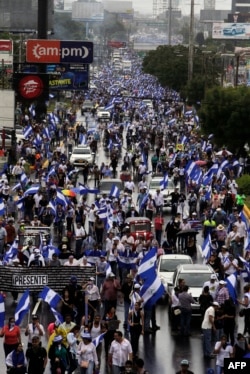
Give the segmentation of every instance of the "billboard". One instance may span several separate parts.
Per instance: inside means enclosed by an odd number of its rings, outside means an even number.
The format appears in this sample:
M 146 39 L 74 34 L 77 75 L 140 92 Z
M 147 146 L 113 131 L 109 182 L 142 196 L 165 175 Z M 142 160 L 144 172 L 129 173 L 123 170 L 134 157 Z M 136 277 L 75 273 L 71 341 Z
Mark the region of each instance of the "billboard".
M 213 23 L 212 32 L 212 38 L 215 39 L 242 39 L 246 40 L 250 39 L 250 23 Z
M 8 70 L 6 71 L 11 73 L 13 69 L 13 44 L 11 40 L 0 40 L 0 71 L 3 67 Z
M 13 88 L 15 91 L 17 96 L 17 100 L 31 100 L 31 101 L 39 99 L 44 100 L 48 100 L 49 94 L 48 86 L 49 78 L 47 74 L 32 74 L 14 73 L 13 78 Z
M 53 40 L 35 39 L 31 39 L 27 40 L 26 51 L 26 61 L 36 63 L 93 63 L 93 42 L 77 41 L 67 41 Z
M 227 20 L 228 22 L 237 23 L 250 23 L 250 14 L 248 13 L 238 13 L 238 12 L 234 14 L 228 14 L 228 20 Z
M 101 3 L 92 3 L 78 2 L 74 2 L 72 5 L 72 19 L 75 20 L 89 20 L 93 21 L 98 20 L 98 19 L 103 20 L 103 4 Z

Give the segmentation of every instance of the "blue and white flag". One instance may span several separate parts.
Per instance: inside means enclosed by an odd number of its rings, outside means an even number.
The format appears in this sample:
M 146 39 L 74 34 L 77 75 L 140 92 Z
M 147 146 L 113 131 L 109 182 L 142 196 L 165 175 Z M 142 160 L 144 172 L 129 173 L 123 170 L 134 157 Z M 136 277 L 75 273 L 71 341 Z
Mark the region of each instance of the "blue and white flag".
M 40 187 L 41 186 L 33 186 L 31 187 L 27 190 L 24 192 L 23 196 L 25 196 L 35 194 L 39 191 Z
M 46 127 L 43 129 L 43 133 L 42 134 L 47 138 L 50 140 L 51 138 L 50 134 L 49 129 L 50 128 Z
M 95 188 L 89 188 L 80 183 L 79 184 L 79 191 L 80 195 L 89 194 L 87 193 L 94 194 L 98 194 L 100 192 L 99 189 Z
M 202 245 L 202 257 L 206 260 L 208 260 L 211 254 L 211 238 L 210 234 L 208 234 Z
M 21 183 L 19 182 L 12 187 L 12 191 L 14 191 L 18 189 L 22 189 Z
M 188 140 L 187 136 L 183 135 L 180 141 L 180 143 L 184 145 L 185 144 L 186 144 Z
M 150 276 L 145 279 L 142 287 L 140 291 L 140 295 L 142 298 L 144 307 L 149 307 L 155 305 L 156 302 L 164 295 L 165 291 L 164 287 L 160 279 L 156 273 L 157 272 L 151 272 Z
M 37 134 L 35 139 L 33 140 L 33 144 L 34 146 L 39 148 L 42 144 L 42 140 L 43 141 L 40 135 L 38 134 Z
M 166 172 L 163 178 L 160 182 L 161 191 L 162 190 L 163 190 L 167 188 L 168 184 L 168 175 Z
M 141 261 L 138 270 L 138 275 L 143 279 L 147 277 L 150 271 L 151 272 L 155 272 L 156 266 L 157 253 L 157 249 L 156 247 L 152 247 L 145 255 Z
M 107 262 L 106 269 L 106 279 L 112 271 L 111 266 L 109 262 Z
M 80 133 L 79 138 L 79 144 L 81 145 L 85 145 L 87 143 L 87 139 L 86 134 Z
M 22 172 L 24 173 L 21 174 L 20 181 L 24 187 L 25 185 L 26 187 L 26 185 L 28 182 L 28 178 L 26 174 L 27 173 Z
M 22 320 L 26 313 L 27 314 L 30 308 L 30 304 L 29 289 L 27 289 L 22 296 L 21 299 L 20 299 L 15 311 L 15 323 L 18 327 L 22 321 Z
M 56 322 L 59 322 L 60 324 L 64 322 L 64 318 L 63 317 L 60 313 L 61 312 L 58 312 L 55 308 L 51 307 L 51 310 L 55 318 Z
M 2 198 L 0 198 L 0 216 L 4 216 L 5 215 L 5 211 L 6 211 L 5 205 Z
M 237 305 L 237 294 L 236 290 L 237 284 L 237 272 L 234 273 L 230 275 L 226 278 L 227 287 L 229 294 L 232 299 L 235 305 L 236 303 Z
M 32 126 L 30 125 L 28 125 L 24 130 L 23 135 L 26 140 L 33 132 Z
M 60 295 L 53 290 L 46 286 L 45 286 L 41 292 L 39 294 L 39 298 L 40 298 L 44 301 L 48 303 L 50 307 L 52 307 L 56 308 L 57 305 L 61 299 Z
M 119 198 L 120 194 L 120 191 L 118 187 L 114 184 L 113 184 L 111 188 L 109 196 L 111 197 L 118 198 Z
M 95 338 L 92 340 L 92 344 L 93 343 L 95 347 L 99 347 L 98 346 L 103 340 L 106 333 L 105 331 L 104 333 L 103 333 L 99 335 Z
M 68 204 L 66 197 L 58 190 L 57 189 L 56 198 L 56 203 L 62 205 L 64 207 L 66 207 Z
M 7 263 L 11 260 L 12 260 L 17 256 L 18 252 L 18 244 L 16 240 L 15 240 L 11 246 L 8 250 L 9 251 L 6 251 L 4 255 L 3 260 Z
M 136 252 L 128 251 L 121 252 L 121 250 L 118 254 L 117 259 L 118 265 L 120 269 L 125 269 L 129 270 L 137 268 L 136 267 L 138 254 Z
M 189 161 L 185 169 L 185 172 L 188 177 L 192 174 L 193 170 L 197 167 L 196 163 L 193 161 Z
M 54 165 L 49 171 L 46 177 L 46 182 L 48 183 L 51 176 L 56 175 L 57 174 Z
M 173 167 L 175 163 L 177 157 L 177 153 L 174 153 L 174 156 L 173 154 L 172 158 L 169 163 L 169 167 Z
M 1 329 L 4 325 L 5 321 L 5 307 L 4 298 L 2 294 L 0 294 L 0 327 Z
M 149 194 L 150 193 L 146 193 L 142 200 L 139 202 L 139 210 L 144 209 L 146 206 L 148 200 Z
M 49 201 L 48 207 L 52 210 L 51 211 L 52 215 L 56 216 L 56 208 L 54 204 L 53 205 L 52 201 Z
M 108 211 L 107 206 L 105 206 L 100 209 L 96 211 L 96 213 L 99 217 L 100 219 L 104 220 L 108 218 Z
M 169 126 L 170 126 L 176 123 L 176 118 L 174 118 L 172 119 L 167 122 Z
M 210 184 L 208 188 L 206 191 L 205 195 L 205 199 L 206 201 L 210 201 L 211 199 L 212 191 L 212 187 Z
M 250 281 L 250 263 L 243 258 L 244 257 L 239 256 L 239 260 L 241 261 L 244 266 L 242 270 L 241 271 L 241 277 L 244 281 L 245 283 L 249 283 Z
M 189 116 L 193 114 L 193 110 L 188 110 L 190 111 L 186 111 L 184 114 L 185 116 Z

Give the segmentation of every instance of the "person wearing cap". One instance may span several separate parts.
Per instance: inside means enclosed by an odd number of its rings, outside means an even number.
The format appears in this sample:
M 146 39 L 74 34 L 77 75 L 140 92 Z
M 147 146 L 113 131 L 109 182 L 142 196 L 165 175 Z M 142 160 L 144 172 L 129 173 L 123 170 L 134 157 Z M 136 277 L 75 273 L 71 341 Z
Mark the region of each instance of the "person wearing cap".
M 30 267 L 45 267 L 45 261 L 43 256 L 38 248 L 35 248 L 32 254 L 30 255 L 27 266 Z
M 189 361 L 187 359 L 183 359 L 180 363 L 181 370 L 180 368 L 180 370 L 175 373 L 177 374 L 195 374 L 187 368 L 189 368 Z
M 224 225 L 220 224 L 216 227 L 216 236 L 218 247 L 218 251 L 220 251 L 222 246 L 225 245 L 225 241 L 227 236 L 227 232 Z
M 133 355 L 133 353 L 131 343 L 127 339 L 123 337 L 123 335 L 121 331 L 116 331 L 114 334 L 114 339 L 111 344 L 108 357 L 108 363 L 112 368 L 112 374 L 118 374 L 121 372 L 120 371 L 124 370 L 125 364 L 125 363 L 128 359 L 132 361 Z
M 111 272 L 104 281 L 101 293 L 101 298 L 104 303 L 104 313 L 108 313 L 107 312 L 111 307 L 115 307 L 116 309 L 117 303 L 117 298 L 118 290 L 122 289 L 121 288 L 120 283 L 115 277 L 115 273 Z
M 212 330 L 216 330 L 214 322 L 215 322 L 215 312 L 219 307 L 219 303 L 215 301 L 214 301 L 211 306 L 207 308 L 205 312 L 201 327 L 202 328 L 203 338 L 203 353 L 205 358 L 211 358 L 212 347 L 211 346 Z
M 78 352 L 78 363 L 80 367 L 80 374 L 92 374 L 95 367 L 96 370 L 100 369 L 99 368 L 99 363 L 96 351 L 96 346 L 92 343 L 92 339 L 90 333 L 82 332 L 81 335 L 82 340 L 79 344 L 77 354 Z
M 28 364 L 28 374 L 32 374 L 34 373 L 39 374 L 43 374 L 45 370 L 48 361 L 47 352 L 45 348 L 41 346 L 41 344 L 40 337 L 36 335 L 32 337 L 31 346 L 32 347 L 27 348 L 26 353 L 26 357 Z
M 219 284 L 216 274 L 211 274 L 210 278 L 211 279 L 203 283 L 203 289 L 207 286 L 209 290 L 210 295 L 212 296 L 213 300 L 215 300 L 216 291 L 217 291 Z
M 53 342 L 48 351 L 48 356 L 50 360 L 51 368 L 51 374 L 58 374 L 58 369 L 62 370 L 60 372 L 61 374 L 65 374 L 66 368 L 68 367 L 69 363 L 69 357 L 67 349 L 62 342 L 63 340 L 62 336 L 60 335 L 55 335 L 53 339 Z
M 27 325 L 25 332 L 25 336 L 28 336 L 28 347 L 31 347 L 32 343 L 32 339 L 34 336 L 38 336 L 40 337 L 45 335 L 45 331 L 43 326 L 39 321 L 39 317 L 36 315 L 32 315 L 32 322 Z
M 223 305 L 225 302 L 225 301 L 229 299 L 229 294 L 228 290 L 226 286 L 227 283 L 223 280 L 220 280 L 219 282 L 219 286 L 216 292 L 215 299 L 215 301 L 219 303 L 219 305 Z

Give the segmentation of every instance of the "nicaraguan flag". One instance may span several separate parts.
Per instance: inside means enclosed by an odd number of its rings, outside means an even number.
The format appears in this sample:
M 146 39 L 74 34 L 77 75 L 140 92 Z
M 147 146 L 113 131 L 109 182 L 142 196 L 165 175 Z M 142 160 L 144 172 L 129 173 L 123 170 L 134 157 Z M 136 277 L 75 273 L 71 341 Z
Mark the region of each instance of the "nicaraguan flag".
M 210 201 L 211 199 L 212 190 L 212 186 L 210 184 L 209 187 L 206 191 L 205 196 L 205 200 Z
M 161 190 L 165 190 L 163 189 L 167 188 L 168 184 L 168 175 L 166 172 L 163 178 L 160 182 L 160 183 Z
M 52 307 L 56 308 L 57 305 L 61 299 L 60 295 L 58 294 L 53 290 L 46 286 L 45 286 L 41 292 L 40 291 L 39 298 L 40 298 L 49 304 L 50 307 Z
M 33 141 L 33 144 L 34 146 L 39 148 L 42 144 L 42 139 L 40 135 L 38 133 L 36 137 Z
M 56 175 L 56 171 L 54 165 L 49 171 L 46 177 L 46 182 L 48 182 L 50 177 L 50 176 L 55 175 Z
M 149 307 L 155 305 L 156 302 L 161 298 L 165 291 L 164 287 L 160 279 L 157 275 L 156 272 L 151 272 L 150 276 L 145 280 L 144 281 L 143 285 L 140 291 L 140 295 L 143 299 L 144 308 L 145 306 Z
M 4 298 L 2 294 L 0 294 L 0 327 L 1 329 L 4 325 L 5 321 L 5 307 Z
M 103 340 L 106 333 L 107 332 L 105 332 L 101 334 L 97 336 L 97 337 L 92 340 L 92 343 L 96 346 L 94 347 L 98 347 L 98 346 L 102 341 Z
M 183 144 L 183 145 L 187 143 L 188 139 L 184 134 L 181 140 L 181 144 Z
M 243 263 L 244 266 L 242 271 L 241 269 L 241 277 L 244 281 L 245 283 L 249 283 L 250 281 L 250 263 L 243 258 L 244 257 L 239 256 L 239 260 Z
M 17 256 L 18 252 L 18 244 L 16 240 L 15 240 L 11 246 L 8 250 L 9 251 L 6 251 L 4 255 L 3 260 L 8 263 L 9 261 L 14 259 Z
M 79 144 L 83 145 L 86 144 L 86 139 L 87 141 L 86 134 L 80 133 L 79 140 Z
M 120 191 L 118 187 L 114 184 L 113 184 L 111 188 L 110 194 L 109 195 L 110 197 L 119 198 L 120 194 Z
M 112 271 L 111 266 L 109 262 L 107 262 L 106 271 L 106 279 Z
M 24 130 L 23 135 L 26 140 L 33 132 L 33 130 L 31 126 L 31 125 L 28 125 Z
M 51 310 L 55 318 L 56 322 L 59 322 L 60 324 L 64 322 L 64 318 L 63 317 L 55 308 L 51 307 Z
M 18 327 L 26 313 L 28 313 L 30 306 L 29 289 L 27 289 L 22 296 L 16 308 L 15 313 L 15 323 Z
M 142 279 L 147 278 L 149 273 L 153 271 L 155 273 L 157 255 L 157 251 L 156 247 L 152 247 L 146 255 L 142 259 L 138 269 L 138 274 Z
M 92 194 L 96 194 L 100 192 L 99 189 L 93 188 L 92 189 L 84 186 L 83 184 L 79 183 L 79 191 L 80 195 L 88 194 L 88 193 Z
M 242 210 L 239 214 L 239 215 L 244 223 L 245 223 L 247 230 L 249 230 L 249 222 L 244 212 L 244 210 Z
M 12 191 L 14 191 L 20 188 L 21 190 L 22 187 L 20 182 L 17 183 L 17 184 L 13 186 Z
M 65 207 L 69 204 L 68 203 L 64 195 L 58 190 L 57 189 L 56 199 L 56 203 L 62 205 L 64 207 Z
M 110 137 L 109 142 L 107 147 L 109 151 L 111 151 L 113 147 L 113 143 L 111 138 Z
M 175 153 L 169 163 L 169 167 L 172 167 L 175 163 L 177 157 L 177 153 Z
M 43 134 L 46 138 L 51 139 L 49 129 L 50 128 L 46 127 L 43 129 Z
M 209 259 L 211 252 L 211 238 L 210 234 L 209 234 L 204 241 L 202 245 L 202 257 L 207 260 Z
M 174 118 L 168 121 L 168 125 L 170 125 L 170 126 L 176 123 L 176 119 Z
M 107 206 L 102 207 L 104 208 L 99 209 L 96 213 L 99 217 L 101 219 L 107 219 L 108 215 L 108 211 Z
M 24 172 L 21 174 L 20 181 L 25 187 L 28 182 L 28 177 L 27 176 Z
M 118 264 L 120 269 L 125 269 L 129 270 L 134 269 L 136 268 L 137 258 L 137 253 L 133 252 L 126 253 L 128 252 L 126 251 L 122 252 L 119 252 L 117 259 Z
M 229 294 L 232 299 L 235 305 L 236 303 L 237 305 L 237 294 L 236 290 L 237 284 L 237 272 L 235 272 L 227 277 L 226 280 L 228 290 Z
M 147 193 L 143 198 L 140 203 L 139 208 L 140 210 L 145 208 L 146 205 L 148 200 L 149 193 Z
M 31 195 L 31 194 L 35 194 L 39 191 L 40 187 L 41 186 L 33 186 L 31 187 L 27 190 L 24 192 L 24 196 Z
M 56 216 L 56 209 L 53 203 L 52 204 L 52 200 L 51 202 L 50 200 L 48 205 L 51 210 L 52 215 Z
M 190 176 L 193 171 L 197 166 L 194 161 L 189 161 L 185 169 L 185 171 L 188 177 Z
M 5 206 L 5 205 L 2 198 L 0 198 L 0 216 L 4 216 L 5 214 L 5 209 L 6 211 Z
M 189 110 L 191 111 L 186 111 L 184 115 L 187 116 L 189 116 L 193 114 L 193 110 Z

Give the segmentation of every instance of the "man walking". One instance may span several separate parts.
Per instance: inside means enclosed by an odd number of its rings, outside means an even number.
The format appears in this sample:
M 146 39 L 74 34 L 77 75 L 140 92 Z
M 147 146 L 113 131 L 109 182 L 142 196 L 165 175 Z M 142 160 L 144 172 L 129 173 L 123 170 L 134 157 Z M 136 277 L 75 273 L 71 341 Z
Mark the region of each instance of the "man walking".
M 114 339 L 112 343 L 111 344 L 109 352 L 108 361 L 109 364 L 112 368 L 112 374 L 120 374 L 121 371 L 125 369 L 125 364 L 127 360 L 131 360 L 132 361 L 133 356 L 132 352 L 132 348 L 131 344 L 128 340 L 124 338 L 122 332 L 117 330 L 114 334 Z
M 212 303 L 212 306 L 208 307 L 206 311 L 205 312 L 203 320 L 201 327 L 202 327 L 203 339 L 203 351 L 204 357 L 210 359 L 211 357 L 211 343 L 212 329 L 215 330 L 215 326 L 214 322 L 215 318 L 215 312 L 219 307 L 219 303 L 215 301 L 215 302 Z
M 48 359 L 47 358 L 47 352 L 45 348 L 40 345 L 40 340 L 39 336 L 33 336 L 32 339 L 32 345 L 26 351 L 26 356 L 28 363 L 28 374 L 43 374 L 45 370 L 47 363 Z

